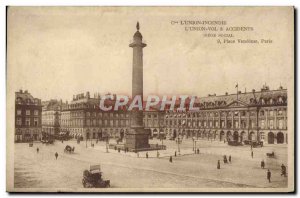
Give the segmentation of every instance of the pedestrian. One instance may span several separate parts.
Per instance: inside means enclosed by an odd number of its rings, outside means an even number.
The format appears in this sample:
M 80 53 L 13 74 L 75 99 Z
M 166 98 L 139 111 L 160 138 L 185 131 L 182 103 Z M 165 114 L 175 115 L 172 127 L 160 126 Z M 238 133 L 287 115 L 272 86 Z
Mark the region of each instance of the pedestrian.
M 253 147 L 252 143 L 251 142 L 250 149 L 251 147 L 251 152 Z
M 148 158 L 148 152 L 146 152 L 146 158 Z
M 58 153 L 56 151 L 55 156 L 57 161 L 58 155 Z
M 63 143 L 63 139 L 61 142 Z
M 218 160 L 217 165 L 217 169 L 220 169 L 220 160 Z
M 177 153 L 175 150 L 175 158 L 177 154 Z
M 251 156 L 253 159 L 253 151 L 251 151 Z
M 268 168 L 267 174 L 267 178 L 270 184 L 271 180 L 271 173 L 269 169 Z
M 157 150 L 157 158 L 159 158 L 160 154 Z
M 227 156 L 225 155 L 224 154 L 223 159 L 224 164 L 227 163 Z
M 172 162 L 172 156 L 170 156 L 169 161 L 171 164 Z
M 286 167 L 283 163 L 281 166 L 281 176 L 287 177 L 286 176 Z
M 200 151 L 198 147 L 197 152 L 197 154 L 200 154 Z
M 139 152 L 137 152 L 137 156 L 139 159 Z
M 37 147 L 36 151 L 37 149 L 37 153 L 39 153 L 39 148 Z
M 261 162 L 261 168 L 264 169 L 265 167 L 265 163 L 263 159 Z
M 118 152 L 120 153 L 120 148 L 118 148 Z
M 231 155 L 229 155 L 229 163 L 231 163 Z

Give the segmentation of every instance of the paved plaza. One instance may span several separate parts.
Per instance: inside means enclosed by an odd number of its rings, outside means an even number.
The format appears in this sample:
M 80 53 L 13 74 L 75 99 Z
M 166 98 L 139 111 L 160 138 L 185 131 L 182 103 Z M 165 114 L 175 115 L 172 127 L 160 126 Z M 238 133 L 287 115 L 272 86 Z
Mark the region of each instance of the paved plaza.
M 200 149 L 200 154 L 195 154 L 193 150 L 193 141 L 190 139 L 184 139 L 180 145 L 180 156 L 178 152 L 178 146 L 175 141 L 168 140 L 164 140 L 163 144 L 167 146 L 167 150 L 160 150 L 157 158 L 157 151 L 148 151 L 149 158 L 146 158 L 146 152 L 134 153 L 128 153 L 111 150 L 111 148 L 107 154 L 105 142 L 83 141 L 79 144 L 75 141 L 67 141 L 61 142 L 57 141 L 52 145 L 44 145 L 40 143 L 34 143 L 33 147 L 29 147 L 27 143 L 19 143 L 15 144 L 15 153 L 14 157 L 15 169 L 15 188 L 82 188 L 82 174 L 85 169 L 88 169 L 90 164 L 101 164 L 101 168 L 104 174 L 104 179 L 109 179 L 112 188 L 206 188 L 212 188 L 223 187 L 227 188 L 252 187 L 287 187 L 287 178 L 280 176 L 282 162 L 286 165 L 287 159 L 287 145 L 267 145 L 261 148 L 253 148 L 253 159 L 251 156 L 251 150 L 250 146 L 229 146 L 222 142 L 203 140 L 197 140 L 196 147 Z M 66 145 L 75 146 L 75 153 L 69 154 L 63 151 Z M 232 163 L 226 164 L 223 163 L 223 155 L 232 156 Z M 267 168 L 272 172 L 271 184 L 268 182 L 266 176 Z M 275 158 L 267 158 L 265 153 L 275 151 Z M 260 169 L 260 160 L 266 161 L 266 169 Z M 161 141 L 155 139 L 150 141 L 151 144 L 162 144 Z M 217 162 L 219 159 L 221 163 L 221 169 L 217 170 Z M 171 155 L 173 159 L 172 163 L 168 162 Z M 54 155 L 56 151 L 58 155 L 57 161 Z M 39 147 L 39 153 L 35 150 Z M 91 147 L 92 142 L 95 146 Z M 174 156 L 176 150 L 177 156 Z

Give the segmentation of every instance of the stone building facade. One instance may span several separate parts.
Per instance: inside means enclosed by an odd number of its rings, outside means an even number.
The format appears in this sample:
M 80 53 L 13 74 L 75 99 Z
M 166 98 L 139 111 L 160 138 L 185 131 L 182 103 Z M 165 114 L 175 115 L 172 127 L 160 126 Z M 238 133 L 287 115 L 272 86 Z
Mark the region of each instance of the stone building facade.
M 271 90 L 266 85 L 259 91 L 255 91 L 233 94 L 227 94 L 218 96 L 214 94 L 206 97 L 197 98 L 194 106 L 199 107 L 199 111 L 176 111 L 160 111 L 158 106 L 143 112 L 143 122 L 145 129 L 151 130 L 151 137 L 158 137 L 161 133 L 169 139 L 184 138 L 191 138 L 202 139 L 212 141 L 224 141 L 234 140 L 240 142 L 245 140 L 262 141 L 266 144 L 286 144 L 288 139 L 287 118 L 287 90 L 281 87 L 276 90 Z M 88 92 L 85 94 L 74 95 L 72 101 L 61 106 L 57 113 L 50 111 L 44 116 L 51 116 L 47 120 L 54 124 L 55 120 L 59 123 L 59 129 L 60 133 L 67 133 L 75 138 L 92 139 L 101 139 L 109 137 L 123 140 L 130 127 L 130 112 L 128 112 L 126 107 L 117 111 L 102 111 L 99 107 L 101 97 L 97 93 L 92 98 Z M 116 97 L 114 94 L 111 100 L 105 100 L 107 106 L 113 106 L 116 101 Z M 47 128 L 47 123 L 43 121 L 43 129 Z M 176 107 L 179 107 L 180 101 L 176 101 Z M 54 128 L 50 130 L 59 130 Z M 59 116 L 59 121 L 56 120 Z
M 241 142 L 245 140 L 257 140 L 269 144 L 280 144 L 287 143 L 288 138 L 287 121 L 287 90 L 281 87 L 277 90 L 269 90 L 269 87 L 265 86 L 258 93 L 254 90 L 251 92 L 235 94 L 230 95 L 226 94 L 221 96 L 211 95 L 207 97 L 199 98 L 198 97 L 196 105 L 201 109 L 196 112 L 166 112 L 165 119 L 165 130 L 168 136 L 172 139 L 178 138 L 179 135 L 182 138 L 197 138 L 206 139 L 212 141 L 224 141 L 233 140 Z
M 67 106 L 67 108 L 64 108 L 61 113 L 61 131 L 68 133 L 75 138 L 92 139 L 100 139 L 109 137 L 112 138 L 118 138 L 123 139 L 130 126 L 130 121 L 128 112 L 125 109 L 117 111 L 103 111 L 99 108 L 100 100 L 100 95 L 95 95 L 92 99 L 88 91 L 86 94 L 82 94 L 74 95 L 73 99 Z M 106 103 L 113 103 L 116 101 L 114 100 L 107 100 Z
M 60 100 L 60 101 L 53 99 L 51 100 L 42 102 L 42 133 L 44 133 L 48 135 L 58 135 L 61 131 L 60 132 L 61 113 L 63 106 L 67 105 Z
M 36 140 L 40 140 L 41 136 L 42 128 L 41 121 L 42 111 L 42 107 L 41 100 L 37 98 L 34 98 L 27 90 L 23 91 L 24 90 L 19 90 L 21 91 L 15 92 L 15 142 L 27 142 Z

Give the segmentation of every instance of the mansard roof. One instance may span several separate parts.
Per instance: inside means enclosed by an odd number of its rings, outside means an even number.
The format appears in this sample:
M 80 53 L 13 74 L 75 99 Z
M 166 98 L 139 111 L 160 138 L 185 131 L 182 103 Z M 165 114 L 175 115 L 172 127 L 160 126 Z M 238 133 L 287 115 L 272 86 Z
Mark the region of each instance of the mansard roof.
M 225 107 L 234 102 L 235 101 L 240 101 L 240 102 L 249 106 L 262 105 L 286 105 L 287 101 L 287 90 L 285 89 L 280 89 L 278 90 L 263 90 L 258 92 L 252 91 L 254 92 L 248 92 L 236 94 L 224 95 L 216 96 L 216 95 L 205 97 L 201 97 L 196 99 L 197 106 L 201 108 L 216 108 Z
M 41 105 L 41 100 L 37 98 L 34 98 L 27 90 L 23 92 L 23 90 L 18 91 L 20 92 L 15 92 L 15 100 L 16 104 L 33 105 Z

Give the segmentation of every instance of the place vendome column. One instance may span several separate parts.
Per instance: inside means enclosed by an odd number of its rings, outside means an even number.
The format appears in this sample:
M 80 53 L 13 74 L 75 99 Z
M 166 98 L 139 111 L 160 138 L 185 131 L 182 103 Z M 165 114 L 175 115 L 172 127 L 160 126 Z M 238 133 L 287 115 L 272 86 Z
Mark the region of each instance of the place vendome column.
M 130 130 L 126 134 L 125 141 L 125 147 L 132 151 L 146 150 L 150 147 L 149 143 L 149 139 L 150 131 L 144 128 L 143 119 L 143 111 L 136 108 L 130 112 Z M 133 42 L 128 46 L 133 48 L 133 55 L 132 90 L 132 100 L 136 96 L 140 96 L 143 103 L 143 48 L 146 47 L 146 44 L 142 42 L 142 35 L 139 31 L 140 27 L 139 26 L 139 21 L 136 26 L 137 30 L 133 37 Z

